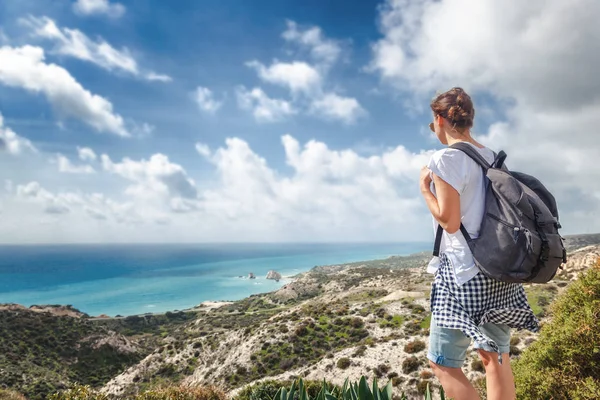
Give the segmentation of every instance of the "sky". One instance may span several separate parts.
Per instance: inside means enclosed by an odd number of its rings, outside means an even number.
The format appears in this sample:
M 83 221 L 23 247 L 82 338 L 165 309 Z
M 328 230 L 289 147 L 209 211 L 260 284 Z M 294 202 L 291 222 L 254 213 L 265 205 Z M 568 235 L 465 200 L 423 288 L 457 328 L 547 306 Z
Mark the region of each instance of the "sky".
M 467 0 L 302 0 L 220 1 L 0 0 L 0 243 L 272 242 L 432 241 L 431 217 L 419 192 L 418 173 L 434 151 L 443 148 L 426 128 L 432 117 L 428 104 L 435 94 L 459 85 L 472 95 L 476 110 L 474 137 L 492 149 L 507 151 L 509 168 L 537 176 L 557 198 L 563 235 L 600 232 L 600 142 L 594 132 L 600 125 L 600 3 L 594 0 L 471 1 Z

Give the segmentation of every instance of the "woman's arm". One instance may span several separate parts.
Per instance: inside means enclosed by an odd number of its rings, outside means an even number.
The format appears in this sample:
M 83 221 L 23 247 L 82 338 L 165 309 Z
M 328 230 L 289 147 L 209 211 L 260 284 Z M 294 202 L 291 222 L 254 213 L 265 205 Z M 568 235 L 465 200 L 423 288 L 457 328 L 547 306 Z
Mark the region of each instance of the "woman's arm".
M 460 195 L 452 186 L 434 174 L 425 166 L 421 172 L 420 186 L 422 194 L 431 213 L 445 231 L 451 234 L 457 232 L 460 228 L 461 221 L 460 204 Z M 433 180 L 436 190 L 437 199 L 430 190 L 430 184 L 432 180 L 431 175 L 433 175 Z

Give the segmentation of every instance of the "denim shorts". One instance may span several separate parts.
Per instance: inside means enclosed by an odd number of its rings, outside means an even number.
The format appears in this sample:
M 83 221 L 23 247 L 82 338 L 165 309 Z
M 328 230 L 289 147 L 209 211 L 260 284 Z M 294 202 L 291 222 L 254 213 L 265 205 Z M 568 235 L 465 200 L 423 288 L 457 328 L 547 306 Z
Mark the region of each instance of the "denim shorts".
M 458 329 L 451 329 L 437 326 L 432 315 L 430 327 L 428 358 L 435 363 L 442 366 L 454 368 L 459 368 L 463 366 L 471 339 Z M 482 333 L 496 342 L 499 347 L 501 353 L 509 353 L 510 349 L 510 327 L 503 324 L 486 323 L 480 327 Z M 494 352 L 486 343 L 475 343 L 474 348 Z

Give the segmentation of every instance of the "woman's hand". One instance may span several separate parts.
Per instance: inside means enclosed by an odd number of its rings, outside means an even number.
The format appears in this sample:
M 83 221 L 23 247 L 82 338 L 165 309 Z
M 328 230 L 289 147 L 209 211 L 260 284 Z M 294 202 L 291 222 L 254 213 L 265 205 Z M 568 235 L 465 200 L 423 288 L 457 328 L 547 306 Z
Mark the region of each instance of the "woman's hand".
M 421 170 L 420 177 L 419 182 L 420 180 L 420 185 L 421 191 L 430 191 L 430 185 L 432 181 L 431 172 L 431 171 L 427 166 L 423 166 Z

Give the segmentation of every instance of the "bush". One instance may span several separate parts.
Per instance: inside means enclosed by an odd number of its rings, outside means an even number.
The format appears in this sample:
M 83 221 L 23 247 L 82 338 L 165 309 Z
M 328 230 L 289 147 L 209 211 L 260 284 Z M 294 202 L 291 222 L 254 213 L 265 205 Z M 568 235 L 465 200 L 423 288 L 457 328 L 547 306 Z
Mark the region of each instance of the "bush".
M 410 373 L 417 370 L 421 364 L 421 362 L 417 357 L 413 356 L 411 356 L 403 361 L 402 366 L 402 371 L 406 374 Z
M 134 400 L 171 400 L 175 399 L 180 400 L 226 400 L 227 396 L 223 390 L 214 386 L 205 386 L 201 387 L 173 387 L 148 391 L 136 396 Z
M 290 388 L 292 381 L 284 381 L 266 380 L 246 387 L 239 392 L 232 400 L 272 400 L 280 389 L 284 387 Z M 304 386 L 310 399 L 315 399 L 323 386 L 323 381 L 303 381 Z M 325 382 L 329 391 L 339 390 L 339 387 L 328 382 Z M 298 381 L 296 381 L 296 390 L 298 387 Z
M 430 371 L 425 370 L 421 372 L 419 376 L 420 376 L 420 378 L 425 380 L 430 379 L 433 377 L 433 373 Z
M 407 343 L 404 348 L 404 352 L 411 354 L 417 353 L 425 349 L 426 345 L 424 341 L 419 340 L 415 340 L 415 341 Z
M 27 400 L 24 396 L 19 393 L 12 391 L 8 390 L 0 389 L 0 400 Z
M 68 390 L 53 394 L 48 397 L 49 400 L 109 400 L 108 396 L 107 396 L 96 391 L 88 386 L 78 385 Z
M 351 362 L 349 358 L 345 357 L 341 358 L 337 361 L 337 367 L 341 369 L 347 369 L 351 364 Z
M 483 373 L 485 373 L 485 369 L 484 365 L 482 361 L 478 359 L 476 359 L 472 361 L 471 366 L 472 370 Z
M 570 285 L 551 307 L 552 319 L 542 329 L 538 340 L 525 350 L 514 366 L 514 371 L 517 387 L 517 397 L 524 400 L 543 399 L 549 398 L 589 400 L 600 398 L 600 361 L 598 347 L 600 340 L 600 262 L 580 276 L 578 280 Z

